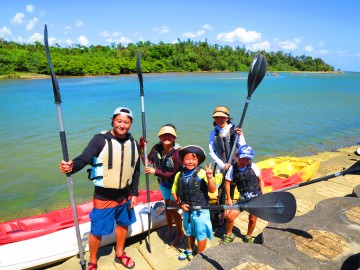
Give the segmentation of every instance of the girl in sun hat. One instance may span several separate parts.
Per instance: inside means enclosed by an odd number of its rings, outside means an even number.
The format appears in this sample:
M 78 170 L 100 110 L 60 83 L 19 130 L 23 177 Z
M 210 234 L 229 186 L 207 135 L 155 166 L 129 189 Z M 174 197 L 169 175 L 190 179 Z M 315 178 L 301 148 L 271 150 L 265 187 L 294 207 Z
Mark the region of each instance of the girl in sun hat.
M 214 120 L 213 124 L 215 128 L 211 131 L 209 141 L 209 155 L 213 160 L 215 165 L 214 166 L 215 175 L 220 177 L 222 179 L 221 183 L 218 188 L 218 204 L 225 204 L 225 194 L 224 189 L 225 179 L 224 177 L 226 172 L 232 164 L 236 163 L 236 151 L 235 151 L 230 163 L 228 163 L 230 157 L 229 156 L 234 143 L 236 143 L 236 150 L 238 150 L 241 146 L 246 144 L 245 138 L 243 133 L 241 129 L 231 122 L 230 113 L 228 107 L 224 106 L 217 106 L 214 110 L 212 117 Z M 224 218 L 225 214 L 223 210 L 221 210 L 219 218 L 219 226 L 222 226 L 224 223 Z M 236 135 L 239 135 L 238 140 L 235 142 Z
M 205 164 L 203 170 L 199 165 L 205 161 L 206 156 L 205 152 L 201 147 L 194 145 L 189 145 L 179 150 L 179 155 L 184 165 L 181 171 L 176 174 L 172 188 L 172 194 L 176 201 L 183 211 L 183 223 L 186 234 L 188 238 L 188 248 L 178 256 L 178 260 L 184 260 L 193 254 L 195 243 L 197 239 L 198 253 L 201 253 L 205 248 L 208 237 L 211 241 L 213 238 L 212 226 L 210 218 L 210 214 L 209 209 L 191 210 L 190 206 L 205 206 L 209 204 L 209 199 L 208 192 L 213 192 L 217 189 L 213 177 L 213 171 L 210 163 L 208 167 Z
M 148 156 L 148 166 L 145 167 L 145 173 L 157 176 L 158 183 L 164 199 L 166 206 L 176 206 L 175 200 L 171 194 L 171 189 L 176 172 L 182 167 L 182 163 L 179 157 L 178 150 L 180 146 L 175 141 L 177 135 L 175 126 L 171 124 L 166 124 L 161 127 L 158 134 L 160 141 L 153 146 Z M 172 241 L 174 236 L 172 224 L 175 223 L 177 230 L 177 234 L 174 241 L 174 245 L 180 244 L 185 236 L 182 227 L 182 223 L 181 216 L 177 210 L 165 210 L 165 215 L 167 223 L 168 229 L 165 235 L 165 239 Z M 140 144 L 145 143 L 143 139 L 140 139 Z

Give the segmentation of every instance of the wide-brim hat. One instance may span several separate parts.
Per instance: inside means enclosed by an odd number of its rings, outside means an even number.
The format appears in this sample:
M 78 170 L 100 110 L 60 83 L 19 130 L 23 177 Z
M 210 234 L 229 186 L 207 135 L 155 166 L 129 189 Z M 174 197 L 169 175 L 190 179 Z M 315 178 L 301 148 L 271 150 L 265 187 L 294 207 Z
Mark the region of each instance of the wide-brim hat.
M 182 147 L 179 151 L 179 156 L 182 161 L 184 157 L 184 156 L 189 153 L 193 153 L 196 154 L 199 160 L 199 164 L 200 164 L 205 161 L 206 157 L 206 153 L 205 152 L 201 147 L 194 145 L 187 145 L 189 146 Z
M 230 117 L 230 113 L 228 108 L 225 106 L 219 106 L 217 107 L 216 107 L 212 116 L 212 118 L 217 117 Z
M 163 126 L 160 130 L 158 134 L 158 138 L 159 137 L 164 134 L 170 134 L 174 136 L 176 139 L 177 135 L 176 132 L 174 128 L 170 126 Z
M 126 115 L 132 119 L 133 119 L 133 115 L 131 110 L 129 108 L 123 107 L 120 107 L 116 108 L 113 114 L 113 119 L 116 115 L 121 114 L 122 114 Z

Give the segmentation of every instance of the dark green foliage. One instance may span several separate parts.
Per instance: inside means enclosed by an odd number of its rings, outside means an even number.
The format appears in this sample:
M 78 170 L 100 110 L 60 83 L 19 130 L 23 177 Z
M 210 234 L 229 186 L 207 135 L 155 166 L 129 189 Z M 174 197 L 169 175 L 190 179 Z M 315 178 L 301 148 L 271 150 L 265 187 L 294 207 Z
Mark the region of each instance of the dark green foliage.
M 178 43 L 174 44 L 162 43 L 154 44 L 149 41 L 128 44 L 125 48 L 122 44 L 112 44 L 108 46 L 97 45 L 88 47 L 76 44 L 71 47 L 62 48 L 57 44 L 50 47 L 50 51 L 55 73 L 59 75 L 81 76 L 86 75 L 111 75 L 136 73 L 136 56 L 139 49 L 142 54 L 142 71 L 151 73 L 172 72 L 217 71 L 248 71 L 255 53 L 239 47 L 233 48 L 229 46 L 211 45 L 206 41 L 196 42 L 190 40 L 184 41 L 178 39 Z M 0 38 L 0 75 L 6 75 L 24 72 L 42 74 L 50 74 L 45 55 L 44 45 L 39 42 L 32 44 L 21 44 L 6 41 Z M 305 55 L 294 57 L 290 54 L 279 52 L 268 53 L 261 51 L 266 57 L 269 65 L 269 71 L 334 71 L 334 68 L 319 58 L 313 58 Z

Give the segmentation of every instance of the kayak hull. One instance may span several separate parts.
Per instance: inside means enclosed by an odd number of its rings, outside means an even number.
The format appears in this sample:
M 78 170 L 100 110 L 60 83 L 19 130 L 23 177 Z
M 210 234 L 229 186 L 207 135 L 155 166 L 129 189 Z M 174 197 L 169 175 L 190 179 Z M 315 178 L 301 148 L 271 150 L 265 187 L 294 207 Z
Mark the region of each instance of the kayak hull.
M 29 238 L 30 234 L 32 236 L 37 232 L 36 227 L 33 227 L 33 233 L 29 228 L 27 233 L 23 234 L 24 239 L 15 241 L 0 245 L 0 269 L 24 269 L 48 264 L 63 260 L 69 257 L 74 256 L 79 253 L 78 249 L 78 245 L 75 228 L 72 221 L 72 225 L 65 227 L 60 226 L 58 230 L 53 231 L 56 224 L 48 225 L 54 227 L 50 230 L 41 230 L 42 226 L 46 223 L 42 223 L 40 227 L 41 234 L 36 237 Z M 136 218 L 136 222 L 128 228 L 127 238 L 140 234 L 149 230 L 155 229 L 166 225 L 165 213 L 165 205 L 161 195 L 160 200 L 154 200 L 159 198 L 157 193 L 152 198 L 152 202 L 150 203 L 151 223 L 149 227 L 148 218 L 148 204 L 139 195 L 140 201 L 134 208 Z M 87 218 L 79 214 L 79 225 L 82 245 L 85 252 L 89 250 L 88 241 L 91 225 L 88 217 L 88 213 L 85 214 Z M 101 246 L 109 245 L 115 242 L 115 223 L 113 233 L 102 237 Z M 46 216 L 42 215 L 30 218 L 20 219 L 24 223 L 30 224 L 32 219 L 40 219 L 44 221 L 46 217 L 50 217 L 51 212 Z M 91 210 L 89 204 L 92 206 L 92 202 L 84 204 Z M 58 215 L 59 211 L 53 211 Z M 11 221 L 13 224 L 18 221 Z M 0 223 L 0 226 L 5 223 Z

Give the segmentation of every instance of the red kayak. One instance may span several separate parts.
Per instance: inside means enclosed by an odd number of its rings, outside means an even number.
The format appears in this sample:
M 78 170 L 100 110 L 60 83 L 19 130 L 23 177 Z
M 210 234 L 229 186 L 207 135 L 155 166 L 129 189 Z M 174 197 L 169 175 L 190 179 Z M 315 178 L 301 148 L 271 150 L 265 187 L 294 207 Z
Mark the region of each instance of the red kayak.
M 48 234 L 67 228 L 74 226 L 74 220 L 71 206 L 70 207 L 30 217 L 21 218 L 0 223 L 0 245 L 2 245 L 25 240 Z M 79 223 L 80 224 L 90 221 L 89 214 L 93 207 L 93 203 L 92 201 L 85 203 L 76 206 Z M 153 190 L 150 193 L 150 202 L 161 201 L 162 197 L 161 191 Z M 138 204 L 147 204 L 147 194 L 146 190 L 139 190 Z

